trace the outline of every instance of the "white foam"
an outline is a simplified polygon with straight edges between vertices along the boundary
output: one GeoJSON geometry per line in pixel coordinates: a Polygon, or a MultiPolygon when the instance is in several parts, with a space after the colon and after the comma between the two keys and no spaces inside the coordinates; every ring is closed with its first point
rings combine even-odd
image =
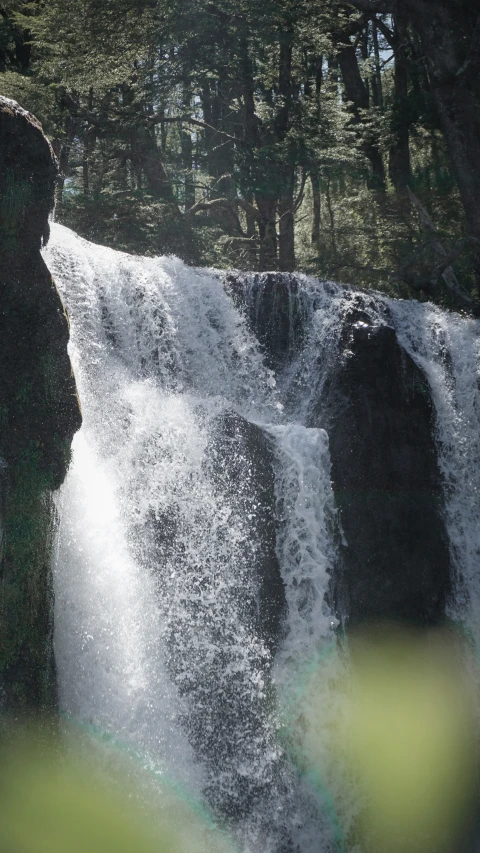
{"type": "Polygon", "coordinates": [[[265,365],[257,342],[214,273],[191,270],[174,258],[149,259],[133,257],[88,243],[61,226],[53,224],[51,240],[45,254],[72,319],[71,354],[83,408],[84,425],[73,443],[74,462],[60,497],[60,524],[55,572],[55,642],[62,708],[83,724],[90,724],[130,745],[195,791],[213,783],[222,797],[235,797],[235,786],[266,791],[238,831],[243,850],[276,850],[286,826],[306,853],[314,849],[323,830],[315,808],[298,788],[297,770],[289,766],[276,739],[277,717],[268,697],[269,651],[243,613],[251,585],[249,520],[238,510],[249,481],[219,487],[207,458],[213,418],[232,409],[270,430],[276,442],[278,504],[289,519],[279,544],[289,608],[287,640],[275,673],[286,685],[288,668],[296,668],[300,655],[308,656],[332,623],[323,599],[328,582],[331,498],[327,441],[323,431],[279,423],[283,405],[274,375],[265,365]],[[234,731],[220,736],[236,744],[230,759],[223,756],[213,775],[204,761],[205,750],[192,751],[184,732],[189,730],[208,743],[221,703],[239,702],[234,731]]]}

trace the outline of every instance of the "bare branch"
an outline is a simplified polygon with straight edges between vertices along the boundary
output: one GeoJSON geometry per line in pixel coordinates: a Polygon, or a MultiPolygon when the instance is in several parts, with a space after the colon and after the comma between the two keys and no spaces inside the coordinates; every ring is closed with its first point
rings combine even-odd
{"type": "Polygon", "coordinates": [[[394,0],[348,0],[349,4],[358,10],[367,13],[376,15],[377,14],[383,14],[392,13],[394,10],[394,0]]]}
{"type": "Polygon", "coordinates": [[[296,214],[303,200],[306,182],[308,175],[307,169],[303,169],[302,173],[302,177],[301,184],[297,198],[294,202],[293,207],[293,213],[296,214]]]}
{"type": "Polygon", "coordinates": [[[254,246],[259,245],[260,241],[259,241],[258,237],[234,236],[229,235],[225,238],[228,243],[244,244],[245,246],[250,245],[254,246]]]}
{"type": "Polygon", "coordinates": [[[162,115],[153,115],[148,117],[149,124],[153,125],[163,123],[184,123],[210,130],[217,134],[235,142],[238,144],[245,144],[245,142],[241,139],[225,132],[205,122],[195,119],[188,115],[183,115],[171,117],[166,117],[162,115]]]}
{"type": "Polygon", "coordinates": [[[238,206],[248,214],[257,220],[257,221],[261,219],[260,211],[254,205],[242,198],[238,198],[234,200],[238,206]]]}
{"type": "Polygon", "coordinates": [[[350,39],[350,36],[355,35],[359,38],[363,29],[364,29],[368,22],[368,15],[362,14],[361,16],[355,19],[351,19],[345,26],[333,33],[333,37],[336,42],[348,44],[350,39]]]}
{"type": "Polygon", "coordinates": [[[386,40],[391,47],[395,47],[396,43],[396,38],[394,32],[379,18],[375,17],[374,20],[375,24],[386,40]]]}
{"type": "MultiPolygon", "coordinates": [[[[215,198],[209,200],[205,197],[198,202],[186,211],[187,215],[193,215],[200,211],[211,210],[223,207],[232,210],[236,207],[239,207],[256,219],[260,219],[260,214],[258,210],[255,206],[243,199],[239,198],[230,199],[225,197],[215,198]]],[[[239,230],[242,232],[241,225],[239,230]]]]}
{"type": "MultiPolygon", "coordinates": [[[[335,264],[330,264],[327,266],[328,276],[340,269],[351,269],[353,270],[372,273],[376,275],[381,275],[386,277],[390,274],[390,270],[383,268],[377,268],[367,265],[343,263],[339,263],[335,264]]],[[[326,260],[322,257],[313,257],[308,259],[309,262],[322,261],[326,260]]]]}
{"type": "Polygon", "coordinates": [[[221,197],[208,200],[209,199],[204,198],[190,207],[186,213],[188,216],[193,215],[200,211],[211,210],[221,207],[231,207],[232,201],[226,198],[221,197]]]}

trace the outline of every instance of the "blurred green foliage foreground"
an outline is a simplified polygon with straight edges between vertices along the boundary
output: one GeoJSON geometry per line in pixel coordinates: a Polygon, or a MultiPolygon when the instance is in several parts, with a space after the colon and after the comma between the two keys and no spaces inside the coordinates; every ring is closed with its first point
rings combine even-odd
{"type": "Polygon", "coordinates": [[[0,749],[0,850],[4,853],[208,853],[224,853],[232,849],[229,840],[180,796],[165,790],[155,810],[130,783],[128,766],[117,761],[113,754],[90,754],[87,759],[61,744],[58,738],[45,733],[44,729],[21,730],[0,749]],[[126,777],[119,781],[119,772],[126,777]]]}
{"type": "Polygon", "coordinates": [[[344,849],[373,853],[464,853],[479,849],[473,841],[478,813],[477,771],[478,767],[476,708],[478,704],[478,672],[471,649],[455,631],[412,631],[389,625],[376,625],[349,637],[348,647],[313,670],[305,688],[307,712],[305,716],[303,750],[317,769],[322,786],[328,793],[339,830],[340,846],[344,849]]]}
{"type": "MultiPolygon", "coordinates": [[[[479,678],[471,649],[452,631],[415,632],[379,624],[354,635],[311,667],[296,699],[297,723],[290,726],[289,739],[300,746],[294,757],[301,773],[316,779],[317,788],[338,831],[332,839],[333,848],[351,853],[472,853],[478,820],[477,785],[478,763],[476,710],[479,678]]],[[[92,744],[84,736],[52,735],[49,726],[9,730],[0,740],[0,853],[184,853],[233,853],[235,842],[191,798],[163,777],[151,788],[129,758],[116,753],[107,742],[92,744]]]]}

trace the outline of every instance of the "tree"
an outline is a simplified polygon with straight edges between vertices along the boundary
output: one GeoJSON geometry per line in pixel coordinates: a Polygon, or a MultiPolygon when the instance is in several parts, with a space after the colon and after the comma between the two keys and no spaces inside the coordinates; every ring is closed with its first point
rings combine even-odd
{"type": "MultiPolygon", "coordinates": [[[[458,184],[472,239],[480,241],[480,174],[476,166],[480,156],[480,0],[450,0],[440,3],[433,0],[356,0],[351,0],[351,5],[377,19],[378,14],[391,13],[404,29],[407,22],[418,35],[427,63],[429,82],[448,149],[452,170],[458,184]]],[[[477,253],[477,276],[480,276],[480,253],[477,253]]]]}
{"type": "Polygon", "coordinates": [[[60,159],[62,178],[58,188],[57,217],[90,238],[127,250],[146,253],[176,252],[190,262],[261,269],[304,270],[398,293],[456,302],[440,273],[418,210],[408,194],[410,188],[431,219],[436,241],[443,245],[464,291],[475,296],[479,274],[478,252],[480,179],[473,169],[479,144],[478,111],[477,1],[447,0],[439,5],[430,0],[264,0],[137,0],[86,0],[74,5],[68,0],[0,2],[0,82],[5,93],[16,97],[41,118],[60,159]]]}

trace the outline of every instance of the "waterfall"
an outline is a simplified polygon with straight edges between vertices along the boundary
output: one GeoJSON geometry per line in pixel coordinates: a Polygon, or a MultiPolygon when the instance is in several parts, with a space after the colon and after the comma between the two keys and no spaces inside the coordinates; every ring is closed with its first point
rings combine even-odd
{"type": "Polygon", "coordinates": [[[455,579],[455,596],[450,608],[452,617],[462,622],[471,635],[478,659],[480,655],[480,461],[480,321],[445,312],[430,304],[423,305],[391,300],[389,305],[401,343],[423,370],[428,380],[435,406],[438,459],[444,482],[446,520],[455,579]]]}
{"type": "Polygon", "coordinates": [[[46,256],[71,317],[71,355],[83,408],[84,425],[74,441],[72,466],[59,499],[60,522],[55,569],[55,641],[61,708],[73,719],[130,746],[199,799],[203,798],[236,831],[242,850],[279,850],[300,842],[305,850],[322,834],[329,845],[329,830],[311,793],[304,790],[277,737],[279,723],[274,681],[288,683],[287,673],[314,650],[334,622],[324,601],[332,556],[327,529],[333,513],[326,433],[287,419],[277,382],[244,318],[214,273],[189,269],[176,258],[140,259],[88,243],[55,224],[46,256]],[[275,638],[261,629],[264,622],[281,625],[280,613],[268,613],[256,565],[273,564],[265,549],[267,470],[254,482],[253,461],[269,453],[272,467],[272,503],[288,510],[289,522],[281,537],[291,623],[275,638]],[[281,645],[275,669],[271,667],[277,644],[281,645]],[[306,608],[299,599],[301,590],[308,599],[306,608]]]}
{"type": "MultiPolygon", "coordinates": [[[[212,271],[190,269],[176,258],[139,258],[89,243],[56,224],[45,256],[70,315],[71,351],[85,422],[74,440],[72,465],[58,500],[59,522],[55,564],[55,650],[62,712],[76,723],[136,751],[145,766],[209,808],[243,853],[327,853],[342,846],[334,811],[355,812],[355,798],[349,789],[339,793],[313,778],[295,754],[289,732],[309,710],[301,690],[305,673],[334,650],[337,619],[332,610],[330,585],[341,529],[334,505],[328,437],[318,403],[344,344],[343,333],[347,319],[394,325],[399,342],[426,374],[436,411],[436,434],[457,593],[451,610],[475,632],[480,591],[475,569],[480,549],[478,518],[479,358],[478,323],[419,303],[397,301],[298,276],[277,279],[288,296],[271,301],[265,278],[245,275],[233,282],[212,271]]],[[[326,676],[322,702],[329,704],[329,680],[326,676]]]]}

